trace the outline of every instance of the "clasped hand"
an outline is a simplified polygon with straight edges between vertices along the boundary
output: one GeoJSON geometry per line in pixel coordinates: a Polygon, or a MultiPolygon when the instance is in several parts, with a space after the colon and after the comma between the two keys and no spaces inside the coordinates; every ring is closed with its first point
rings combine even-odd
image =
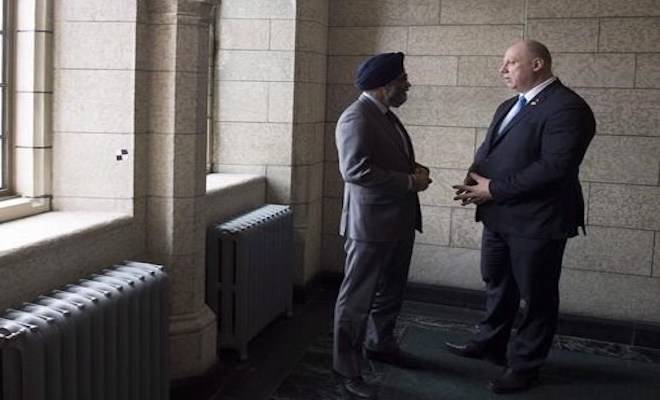
{"type": "Polygon", "coordinates": [[[418,192],[426,190],[432,182],[432,178],[431,180],[430,175],[429,169],[422,166],[416,166],[414,173],[414,191],[418,192]]]}
{"type": "Polygon", "coordinates": [[[491,200],[493,199],[489,189],[490,179],[484,177],[471,171],[466,177],[462,185],[453,185],[452,188],[456,190],[454,200],[461,201],[461,205],[464,206],[470,204],[475,204],[479,205],[491,200]]]}

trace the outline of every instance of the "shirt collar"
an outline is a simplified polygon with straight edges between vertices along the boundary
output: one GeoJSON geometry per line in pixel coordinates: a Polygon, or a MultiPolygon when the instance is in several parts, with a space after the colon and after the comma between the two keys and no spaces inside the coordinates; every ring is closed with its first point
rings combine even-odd
{"type": "Polygon", "coordinates": [[[556,80],[557,80],[557,77],[553,76],[541,83],[536,86],[528,91],[524,93],[520,93],[519,95],[524,95],[526,102],[528,102],[535,98],[540,92],[556,80]]]}
{"type": "Polygon", "coordinates": [[[373,102],[382,113],[385,114],[387,113],[389,109],[383,104],[378,100],[366,92],[362,92],[361,96],[362,96],[373,102]]]}

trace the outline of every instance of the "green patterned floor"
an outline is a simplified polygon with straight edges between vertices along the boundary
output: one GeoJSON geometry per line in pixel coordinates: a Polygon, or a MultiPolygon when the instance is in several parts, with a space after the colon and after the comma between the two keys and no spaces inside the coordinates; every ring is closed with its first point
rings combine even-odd
{"type": "MultiPolygon", "coordinates": [[[[401,346],[426,361],[429,367],[422,370],[404,370],[380,364],[365,364],[366,377],[379,385],[379,400],[433,400],[492,399],[603,400],[660,400],[660,364],[598,355],[601,350],[587,348],[578,340],[574,346],[583,348],[576,352],[554,347],[548,361],[541,372],[541,384],[524,393],[505,395],[494,395],[485,387],[488,381],[499,374],[501,369],[484,361],[466,359],[455,356],[446,351],[443,344],[447,340],[460,342],[467,341],[471,335],[471,325],[465,321],[458,321],[452,316],[443,319],[443,309],[425,307],[408,309],[400,323],[401,346]]],[[[325,331],[307,351],[272,396],[271,400],[327,400],[339,398],[329,369],[331,364],[331,339],[325,331]]]]}
{"type": "Polygon", "coordinates": [[[660,365],[561,350],[554,350],[541,373],[541,383],[527,392],[505,396],[492,394],[486,387],[486,382],[500,372],[500,368],[485,362],[460,358],[446,352],[442,344],[447,340],[465,341],[468,337],[463,333],[454,333],[434,328],[411,325],[406,328],[401,345],[415,354],[425,358],[435,366],[435,370],[411,371],[385,367],[379,395],[380,400],[410,399],[419,400],[443,399],[450,400],[484,399],[495,398],[564,400],[572,399],[587,400],[656,400],[660,399],[660,365]]]}

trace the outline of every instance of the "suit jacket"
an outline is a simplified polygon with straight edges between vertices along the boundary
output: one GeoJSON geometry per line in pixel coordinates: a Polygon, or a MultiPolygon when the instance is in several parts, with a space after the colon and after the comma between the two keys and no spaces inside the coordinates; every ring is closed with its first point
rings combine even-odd
{"type": "Polygon", "coordinates": [[[340,172],[344,181],[344,195],[340,226],[340,234],[355,240],[372,241],[395,241],[409,236],[415,228],[421,231],[422,225],[418,194],[409,190],[409,175],[414,173],[415,163],[412,144],[408,135],[404,132],[410,154],[406,154],[400,134],[391,120],[369,99],[361,95],[357,100],[344,111],[338,121],[336,131],[336,142],[338,150],[340,172]]]}
{"type": "Polygon", "coordinates": [[[499,124],[517,100],[517,96],[508,100],[499,106],[490,125],[484,142],[477,151],[471,170],[491,179],[490,188],[493,200],[477,207],[476,219],[483,222],[488,228],[497,232],[533,238],[559,239],[577,235],[578,227],[584,228],[584,203],[579,177],[579,166],[595,131],[595,121],[591,109],[580,96],[557,80],[544,89],[521,110],[507,125],[501,135],[496,134],[499,124]]]}

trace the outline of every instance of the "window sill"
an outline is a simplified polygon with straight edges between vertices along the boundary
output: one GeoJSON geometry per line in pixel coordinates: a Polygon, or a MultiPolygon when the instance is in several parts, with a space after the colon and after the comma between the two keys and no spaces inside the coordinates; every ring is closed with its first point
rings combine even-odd
{"type": "Polygon", "coordinates": [[[207,225],[214,224],[231,216],[239,214],[258,207],[264,204],[266,200],[266,177],[261,175],[217,173],[207,174],[206,181],[205,214],[203,217],[207,225]]]}
{"type": "Polygon", "coordinates": [[[58,241],[77,237],[89,233],[112,229],[128,223],[132,220],[132,216],[124,214],[100,212],[55,211],[45,213],[0,224],[0,263],[12,257],[25,255],[40,248],[49,246],[58,241]]]}
{"type": "Polygon", "coordinates": [[[50,198],[27,198],[19,197],[17,198],[8,199],[0,201],[0,223],[17,219],[49,211],[50,207],[50,198]]]}
{"type": "Polygon", "coordinates": [[[251,186],[257,184],[261,184],[265,181],[265,177],[261,175],[251,174],[241,174],[219,173],[206,174],[206,195],[222,194],[222,193],[246,186],[251,186]]]}

